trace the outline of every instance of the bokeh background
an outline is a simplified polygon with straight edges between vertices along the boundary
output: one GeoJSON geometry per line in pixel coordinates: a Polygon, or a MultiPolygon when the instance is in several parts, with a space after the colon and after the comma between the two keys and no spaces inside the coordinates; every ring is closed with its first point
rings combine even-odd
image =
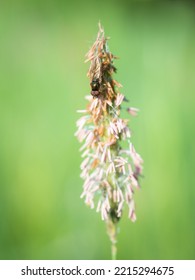
{"type": "Polygon", "coordinates": [[[74,136],[78,115],[75,110],[85,108],[86,102],[84,96],[89,93],[90,89],[86,73],[89,65],[83,63],[85,54],[95,39],[98,29],[99,19],[105,29],[107,35],[112,38],[109,42],[110,50],[120,58],[115,64],[118,69],[116,79],[123,84],[123,92],[130,101],[130,106],[141,108],[139,116],[131,120],[132,140],[137,150],[144,159],[144,177],[141,182],[142,188],[135,195],[137,210],[137,220],[135,224],[128,220],[126,210],[120,223],[120,232],[118,236],[118,259],[195,259],[195,80],[195,4],[187,1],[69,1],[50,0],[13,1],[1,1],[0,18],[0,122],[1,126],[0,139],[0,259],[110,259],[110,245],[104,225],[99,214],[89,209],[80,198],[83,183],[79,176],[81,160],[79,150],[80,145],[74,136]]]}

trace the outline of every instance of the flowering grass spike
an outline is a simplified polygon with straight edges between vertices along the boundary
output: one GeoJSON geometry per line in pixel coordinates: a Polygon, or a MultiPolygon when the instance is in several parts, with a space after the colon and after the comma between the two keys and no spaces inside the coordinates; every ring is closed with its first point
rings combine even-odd
{"type": "MultiPolygon", "coordinates": [[[[129,218],[134,222],[136,219],[134,198],[133,200],[134,190],[139,188],[138,178],[142,172],[142,166],[143,160],[136,151],[131,141],[131,132],[128,126],[128,120],[120,118],[121,106],[122,102],[127,102],[126,98],[120,91],[121,85],[113,78],[113,74],[117,71],[112,61],[117,58],[109,51],[107,42],[108,38],[105,37],[103,28],[99,24],[99,31],[95,42],[87,54],[86,62],[90,61],[90,67],[87,75],[90,81],[91,91],[91,95],[87,95],[88,104],[85,110],[77,110],[84,115],[76,122],[78,128],[76,135],[79,141],[84,143],[81,148],[83,161],[81,165],[81,176],[84,180],[83,191],[80,197],[85,199],[86,204],[100,212],[102,220],[106,222],[108,234],[112,243],[112,257],[116,259],[116,244],[117,226],[122,214],[125,203],[127,204],[129,211],[129,218]]],[[[137,115],[138,109],[134,108],[126,108],[126,111],[133,116],[137,115]]]]}

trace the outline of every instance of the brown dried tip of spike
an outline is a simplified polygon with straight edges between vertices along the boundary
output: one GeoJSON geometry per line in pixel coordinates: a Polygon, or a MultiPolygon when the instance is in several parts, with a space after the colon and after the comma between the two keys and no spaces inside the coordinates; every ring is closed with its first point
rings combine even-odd
{"type": "Polygon", "coordinates": [[[100,45],[99,44],[102,38],[104,38],[103,42],[102,40],[102,45],[104,41],[104,44],[106,39],[104,37],[104,30],[99,21],[98,27],[99,25],[99,29],[96,40],[93,45],[90,49],[86,55],[86,58],[85,63],[93,59],[94,59],[95,55],[94,56],[94,52],[98,45],[99,45],[100,48],[100,45]]]}

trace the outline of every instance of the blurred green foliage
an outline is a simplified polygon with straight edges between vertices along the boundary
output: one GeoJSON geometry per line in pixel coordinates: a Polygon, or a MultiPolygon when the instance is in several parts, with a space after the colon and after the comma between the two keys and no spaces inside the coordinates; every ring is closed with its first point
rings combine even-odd
{"type": "Polygon", "coordinates": [[[76,128],[75,123],[78,117],[76,110],[84,108],[86,103],[84,97],[90,90],[86,73],[89,66],[83,63],[85,54],[97,36],[97,21],[101,20],[107,35],[111,37],[109,44],[111,51],[121,59],[115,62],[118,69],[116,79],[124,85],[122,91],[130,101],[130,105],[140,108],[140,115],[130,121],[135,147],[144,159],[144,177],[141,182],[142,189],[136,193],[137,219],[135,225],[129,221],[125,211],[120,225],[120,232],[118,236],[118,259],[195,259],[195,181],[194,177],[195,139],[195,78],[195,7],[192,2],[182,1],[20,1],[1,1],[0,20],[0,91],[1,95],[0,108],[1,141],[0,154],[0,259],[110,259],[110,244],[100,215],[86,207],[83,201],[79,198],[82,191],[82,181],[79,176],[81,159],[78,150],[80,145],[74,136],[76,128]]]}

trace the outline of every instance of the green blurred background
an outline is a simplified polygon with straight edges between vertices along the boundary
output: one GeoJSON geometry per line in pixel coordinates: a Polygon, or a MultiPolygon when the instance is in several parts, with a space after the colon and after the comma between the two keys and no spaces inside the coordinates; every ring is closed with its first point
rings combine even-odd
{"type": "Polygon", "coordinates": [[[78,115],[75,110],[85,108],[86,102],[84,96],[89,93],[90,89],[86,73],[89,65],[83,63],[85,54],[95,39],[98,29],[97,24],[100,19],[107,35],[111,37],[109,44],[111,51],[120,58],[115,64],[118,69],[116,79],[124,85],[122,91],[130,101],[130,106],[141,108],[139,116],[131,121],[132,140],[137,150],[144,159],[144,178],[141,182],[142,189],[135,194],[138,220],[134,224],[128,220],[126,210],[120,223],[120,232],[118,236],[118,259],[195,259],[195,181],[194,177],[195,147],[195,7],[192,2],[182,1],[42,1],[1,1],[0,18],[0,90],[1,94],[0,109],[1,138],[0,155],[0,259],[110,259],[110,244],[100,215],[89,209],[80,198],[83,183],[79,176],[81,159],[79,151],[79,144],[74,136],[78,115]]]}

